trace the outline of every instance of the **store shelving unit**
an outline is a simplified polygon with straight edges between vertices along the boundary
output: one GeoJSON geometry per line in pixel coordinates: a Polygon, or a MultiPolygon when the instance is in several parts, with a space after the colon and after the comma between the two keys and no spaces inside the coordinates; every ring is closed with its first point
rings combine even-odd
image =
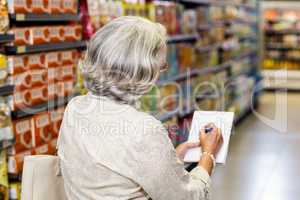
{"type": "Polygon", "coordinates": [[[12,34],[0,34],[0,42],[1,44],[10,42],[14,40],[14,35],[12,34]]]}
{"type": "Polygon", "coordinates": [[[298,53],[300,50],[297,39],[300,34],[300,30],[297,25],[300,19],[297,14],[300,10],[300,2],[285,2],[281,1],[275,2],[262,2],[262,10],[263,14],[262,27],[264,27],[263,38],[263,61],[262,65],[263,67],[262,74],[264,78],[264,88],[267,90],[271,90],[300,91],[300,54],[298,53]]]}
{"type": "Polygon", "coordinates": [[[12,85],[3,85],[5,86],[0,86],[0,96],[7,96],[12,94],[14,90],[14,86],[12,85]]]}
{"type": "Polygon", "coordinates": [[[78,15],[74,14],[49,14],[45,13],[41,14],[29,13],[25,14],[21,13],[17,13],[15,14],[10,14],[10,18],[11,22],[15,23],[20,22],[46,22],[44,23],[51,22],[60,22],[79,21],[80,19],[80,17],[78,15]]]}
{"type": "Polygon", "coordinates": [[[74,97],[78,95],[79,94],[75,94],[65,97],[57,98],[38,105],[33,106],[26,108],[16,110],[11,112],[12,119],[18,119],[31,116],[45,111],[51,110],[64,106],[74,97]]]}
{"type": "Polygon", "coordinates": [[[84,41],[76,41],[74,42],[68,42],[52,43],[46,44],[32,45],[12,46],[9,45],[5,46],[5,51],[7,55],[14,55],[23,54],[34,53],[43,52],[54,51],[72,49],[77,49],[84,50],[86,47],[86,42],[84,41]]]}

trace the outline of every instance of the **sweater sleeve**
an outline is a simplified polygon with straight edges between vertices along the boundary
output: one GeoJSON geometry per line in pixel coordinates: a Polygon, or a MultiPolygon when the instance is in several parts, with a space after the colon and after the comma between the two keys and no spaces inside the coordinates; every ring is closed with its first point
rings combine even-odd
{"type": "Polygon", "coordinates": [[[176,200],[206,200],[210,199],[210,178],[207,172],[200,166],[197,167],[189,173],[184,168],[183,164],[179,162],[174,148],[168,136],[167,131],[159,121],[153,119],[151,123],[147,123],[147,127],[144,126],[142,137],[136,137],[135,139],[136,145],[133,146],[132,156],[137,160],[136,169],[133,170],[135,174],[135,179],[137,182],[153,200],[165,200],[169,199],[176,200]]]}

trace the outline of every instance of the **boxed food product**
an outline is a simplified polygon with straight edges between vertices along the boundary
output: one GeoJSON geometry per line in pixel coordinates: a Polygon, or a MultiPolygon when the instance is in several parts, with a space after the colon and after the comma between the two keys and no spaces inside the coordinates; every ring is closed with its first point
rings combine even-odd
{"type": "Polygon", "coordinates": [[[55,43],[64,41],[64,27],[62,26],[51,26],[53,27],[49,27],[49,37],[50,42],[55,43]]]}
{"type": "Polygon", "coordinates": [[[32,45],[37,44],[42,44],[46,43],[50,41],[49,34],[49,28],[51,27],[42,26],[40,27],[32,27],[29,29],[30,33],[29,43],[32,45]]]}
{"type": "Polygon", "coordinates": [[[47,83],[47,70],[41,69],[43,70],[32,70],[30,71],[31,79],[31,85],[32,87],[41,86],[47,83]]]}
{"type": "Polygon", "coordinates": [[[13,200],[21,200],[21,184],[20,182],[16,182],[14,183],[10,183],[9,186],[9,198],[13,200]]]}
{"type": "Polygon", "coordinates": [[[8,200],[9,197],[8,192],[9,185],[8,180],[8,170],[7,163],[6,159],[7,159],[6,151],[4,150],[3,149],[0,153],[0,186],[0,198],[3,200],[8,200]]]}
{"type": "Polygon", "coordinates": [[[15,110],[28,107],[29,106],[32,104],[31,101],[31,94],[29,90],[24,90],[22,91],[15,91],[12,98],[10,98],[10,103],[9,101],[12,110],[14,111],[15,110]]]}
{"type": "Polygon", "coordinates": [[[8,70],[9,74],[13,74],[12,75],[25,72],[28,70],[29,70],[28,61],[28,57],[27,55],[25,56],[9,56],[7,60],[8,70]]]}
{"type": "Polygon", "coordinates": [[[0,27],[0,33],[6,33],[9,28],[9,20],[7,4],[6,0],[0,0],[0,22],[1,20],[0,27]]]}
{"type": "Polygon", "coordinates": [[[47,77],[49,85],[50,84],[55,83],[57,81],[59,81],[61,76],[60,75],[60,68],[58,67],[56,68],[48,68],[48,77],[47,77]]]}
{"type": "Polygon", "coordinates": [[[71,13],[76,14],[77,12],[78,4],[78,0],[62,0],[62,8],[64,13],[71,13]]]}
{"type": "MultiPolygon", "coordinates": [[[[10,141],[14,138],[13,133],[11,126],[10,109],[6,98],[0,96],[0,134],[0,140],[2,143],[6,141],[10,141]]],[[[5,148],[7,146],[3,144],[2,147],[3,148],[5,148]]]]}
{"type": "Polygon", "coordinates": [[[8,76],[8,72],[7,65],[6,56],[1,54],[0,55],[0,86],[6,84],[6,83],[8,76]]]}
{"type": "Polygon", "coordinates": [[[51,53],[47,53],[45,59],[46,57],[46,64],[47,68],[49,68],[61,66],[62,62],[61,64],[61,54],[58,52],[49,52],[51,53]]]}
{"type": "Polygon", "coordinates": [[[82,39],[82,26],[80,25],[71,25],[67,26],[64,26],[64,40],[67,41],[77,41],[82,39]]]}
{"type": "Polygon", "coordinates": [[[197,15],[195,10],[191,9],[189,10],[185,10],[182,15],[182,18],[181,25],[183,33],[191,34],[192,33],[196,33],[197,29],[197,15]]]}
{"type": "Polygon", "coordinates": [[[12,0],[8,1],[8,5],[9,13],[27,13],[31,12],[31,10],[30,6],[28,2],[28,0],[19,0],[11,1],[12,0]]]}
{"type": "Polygon", "coordinates": [[[50,116],[51,126],[52,124],[52,130],[53,134],[57,137],[59,134],[59,132],[61,124],[62,121],[65,108],[63,107],[60,108],[55,110],[53,110],[49,112],[50,116]]]}
{"type": "Polygon", "coordinates": [[[68,65],[66,66],[62,66],[60,69],[60,75],[62,79],[62,80],[67,81],[67,80],[74,79],[75,77],[75,67],[72,65],[68,65]]]}
{"type": "Polygon", "coordinates": [[[47,85],[48,91],[48,100],[55,99],[58,95],[57,88],[57,84],[53,83],[51,83],[47,85]]]}
{"type": "Polygon", "coordinates": [[[50,11],[48,5],[48,0],[31,0],[30,3],[31,12],[34,13],[46,13],[50,11]]]}
{"type": "Polygon", "coordinates": [[[13,129],[15,137],[15,145],[9,149],[9,153],[10,155],[14,155],[19,153],[23,151],[30,150],[33,146],[33,138],[31,126],[31,118],[24,118],[26,119],[14,120],[13,123],[13,129]]]}
{"type": "Polygon", "coordinates": [[[31,105],[37,105],[47,101],[48,99],[48,90],[47,86],[43,85],[45,86],[36,87],[32,88],[28,91],[30,91],[31,102],[31,105]]]}
{"type": "Polygon", "coordinates": [[[51,147],[49,147],[50,149],[50,155],[55,155],[57,151],[57,138],[53,139],[47,144],[51,147]]]}
{"type": "Polygon", "coordinates": [[[30,44],[31,40],[31,33],[29,29],[30,28],[12,28],[10,32],[13,34],[14,34],[15,39],[14,40],[14,44],[17,45],[26,45],[30,44]]]}
{"type": "Polygon", "coordinates": [[[63,11],[62,4],[62,0],[48,0],[48,7],[51,13],[55,14],[60,13],[64,12],[63,11]]]}
{"type": "Polygon", "coordinates": [[[28,65],[30,69],[37,69],[46,68],[46,64],[45,66],[46,61],[45,54],[41,53],[42,54],[32,54],[28,56],[28,65]]]}
{"type": "Polygon", "coordinates": [[[30,73],[31,72],[25,72],[23,73],[22,73],[10,76],[8,80],[9,84],[11,84],[15,86],[15,90],[17,91],[27,89],[31,87],[32,85],[32,77],[30,73]]]}
{"type": "Polygon", "coordinates": [[[37,147],[47,143],[52,139],[54,138],[53,135],[51,128],[50,117],[49,119],[49,114],[48,112],[44,112],[36,115],[32,117],[31,123],[32,123],[34,139],[34,147],[37,147]]]}
{"type": "Polygon", "coordinates": [[[69,51],[62,51],[61,54],[61,59],[62,63],[60,64],[65,65],[75,64],[77,62],[78,58],[78,52],[75,50],[71,50],[69,51]]]}
{"type": "Polygon", "coordinates": [[[24,157],[27,156],[31,155],[34,153],[30,150],[23,152],[19,154],[17,154],[13,156],[9,156],[8,161],[8,173],[14,174],[18,174],[22,172],[23,166],[24,157]]]}

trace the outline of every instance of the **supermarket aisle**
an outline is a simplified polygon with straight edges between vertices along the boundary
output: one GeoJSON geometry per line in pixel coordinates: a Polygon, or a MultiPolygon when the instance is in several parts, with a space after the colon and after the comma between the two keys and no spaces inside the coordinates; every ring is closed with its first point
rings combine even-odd
{"type": "MultiPolygon", "coordinates": [[[[300,146],[300,122],[299,118],[300,110],[300,94],[290,94],[288,96],[288,130],[284,132],[277,131],[263,123],[254,116],[247,118],[237,129],[231,141],[230,147],[230,151],[226,166],[222,166],[218,168],[213,177],[213,200],[298,200],[300,195],[300,162],[299,158],[300,146]]],[[[262,96],[259,112],[267,116],[273,116],[275,100],[273,93],[268,93],[262,96]]]]}

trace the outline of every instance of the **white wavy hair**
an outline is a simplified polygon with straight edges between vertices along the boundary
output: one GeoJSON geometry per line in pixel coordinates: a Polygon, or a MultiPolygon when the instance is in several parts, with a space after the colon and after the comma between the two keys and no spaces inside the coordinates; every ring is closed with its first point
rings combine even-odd
{"type": "Polygon", "coordinates": [[[149,91],[159,76],[161,62],[159,57],[159,51],[166,43],[166,30],[161,24],[155,23],[140,17],[127,16],[117,18],[113,20],[96,32],[89,43],[86,55],[81,64],[81,69],[85,79],[85,84],[89,91],[96,95],[104,96],[122,103],[134,104],[137,99],[149,91]]]}

